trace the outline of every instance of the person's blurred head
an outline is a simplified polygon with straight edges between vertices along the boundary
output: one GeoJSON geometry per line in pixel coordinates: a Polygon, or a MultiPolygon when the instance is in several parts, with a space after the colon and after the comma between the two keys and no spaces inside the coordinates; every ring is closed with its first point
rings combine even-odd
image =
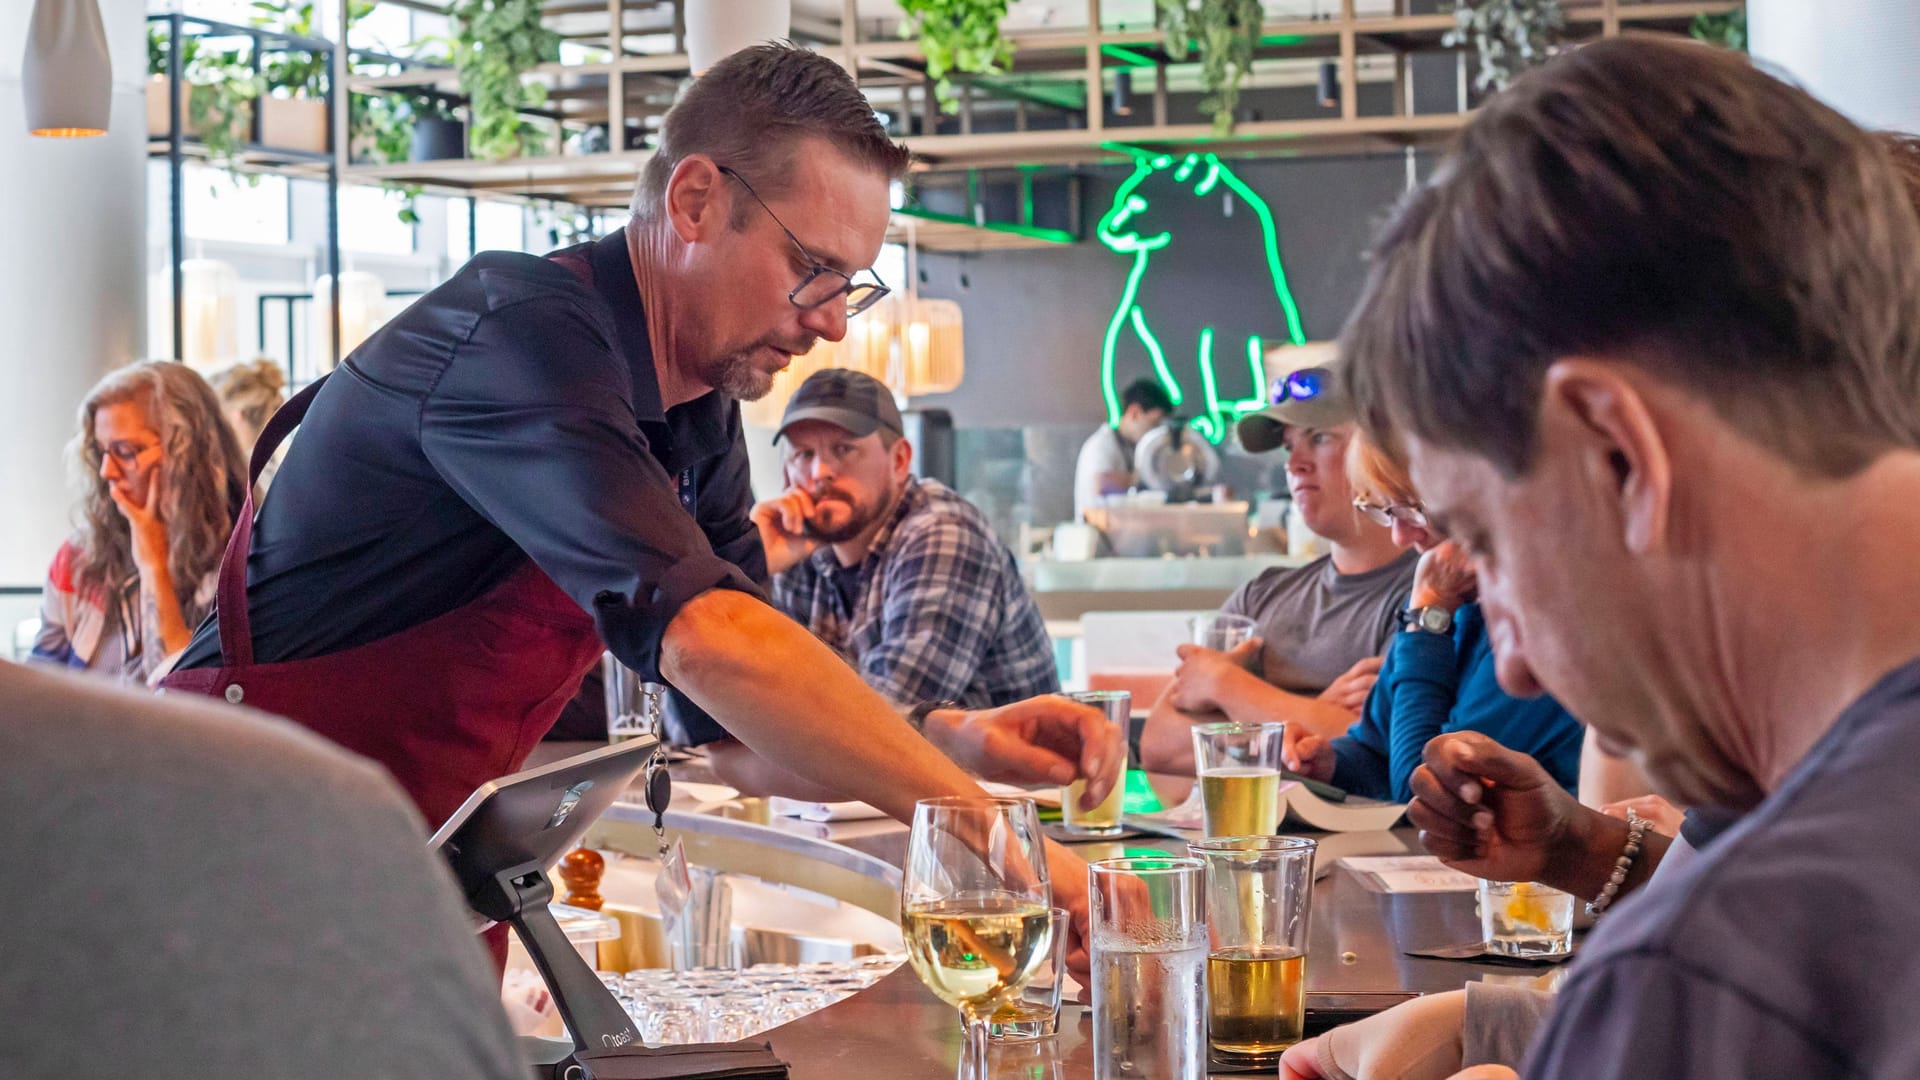
{"type": "Polygon", "coordinates": [[[856,538],[893,509],[910,479],[911,445],[903,438],[903,425],[891,392],[884,384],[862,373],[843,369],[826,369],[813,374],[794,392],[775,437],[782,446],[786,486],[807,491],[814,501],[815,511],[808,525],[812,538],[839,544],[856,538]]]}
{"type": "Polygon", "coordinates": [[[214,373],[207,379],[220,400],[224,415],[234,430],[243,453],[249,453],[268,420],[285,401],[286,376],[283,368],[272,358],[262,357],[249,362],[237,363],[214,373]]]}
{"type": "MultiPolygon", "coordinates": [[[[1759,72],[1743,56],[1682,41],[1630,36],[1587,45],[1546,65],[1491,99],[1429,182],[1406,198],[1377,238],[1368,285],[1341,338],[1364,422],[1404,444],[1431,519],[1473,556],[1503,688],[1521,695],[1545,686],[1614,748],[1634,752],[1666,792],[1683,802],[1745,807],[1761,797],[1766,735],[1747,726],[1738,686],[1710,676],[1750,668],[1787,610],[1821,597],[1775,595],[1752,562],[1784,567],[1775,520],[1809,498],[1848,498],[1849,484],[1889,454],[1920,449],[1920,223],[1886,146],[1800,90],[1759,72]]],[[[1795,558],[1823,558],[1811,543],[1795,558]]]]}
{"type": "Polygon", "coordinates": [[[236,440],[208,383],[185,365],[171,361],[144,361],[112,372],[92,389],[79,409],[78,431],[68,450],[84,493],[79,506],[77,580],[83,591],[116,588],[134,572],[130,527],[113,498],[114,491],[136,505],[147,506],[163,473],[156,510],[167,527],[173,575],[181,588],[192,589],[220,560],[247,469],[236,440]]]}
{"type": "Polygon", "coordinates": [[[1156,379],[1143,377],[1125,386],[1120,398],[1122,413],[1117,427],[1120,434],[1130,442],[1138,443],[1146,434],[1163,423],[1171,413],[1174,406],[1170,396],[1156,379]]]}
{"type": "Polygon", "coordinates": [[[1355,496],[1354,505],[1367,518],[1390,529],[1394,543],[1401,548],[1413,548],[1423,554],[1444,542],[1444,538],[1430,528],[1425,513],[1405,466],[1396,461],[1381,445],[1363,431],[1356,431],[1348,441],[1345,471],[1355,496]]]}
{"type": "Polygon", "coordinates": [[[789,44],[768,43],[734,52],[693,81],[663,119],[658,146],[643,169],[631,210],[640,245],[656,245],[662,269],[658,294],[642,289],[650,320],[666,322],[674,355],[663,358],[730,396],[751,401],[768,393],[774,375],[822,338],[838,342],[846,332],[849,298],[838,289],[875,280],[869,269],[881,247],[890,214],[889,185],[906,171],[909,151],[889,138],[872,106],[838,61],[789,44]],[[828,269],[795,293],[820,267],[828,269]]]}

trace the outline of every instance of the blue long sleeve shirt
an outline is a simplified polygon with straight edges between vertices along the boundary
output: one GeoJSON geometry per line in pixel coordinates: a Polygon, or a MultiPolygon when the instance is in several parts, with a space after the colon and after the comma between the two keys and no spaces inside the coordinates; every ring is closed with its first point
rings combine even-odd
{"type": "Polygon", "coordinates": [[[1508,695],[1497,685],[1494,654],[1478,603],[1459,608],[1452,637],[1422,632],[1395,633],[1376,684],[1368,697],[1360,721],[1334,743],[1337,763],[1332,783],[1360,796],[1406,802],[1413,797],[1409,783],[1427,742],[1446,731],[1477,731],[1509,748],[1535,757],[1556,781],[1572,791],[1576,788],[1583,732],[1577,721],[1550,696],[1522,700],[1508,695]]]}

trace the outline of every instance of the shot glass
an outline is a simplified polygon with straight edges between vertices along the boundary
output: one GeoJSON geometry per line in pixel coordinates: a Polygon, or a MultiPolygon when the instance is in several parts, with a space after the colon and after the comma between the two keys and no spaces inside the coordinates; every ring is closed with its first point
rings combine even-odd
{"type": "MultiPolygon", "coordinates": [[[[1062,791],[1062,827],[1069,833],[1093,837],[1118,835],[1122,832],[1121,813],[1124,798],[1127,761],[1123,758],[1118,765],[1119,773],[1111,791],[1099,805],[1090,810],[1079,810],[1079,799],[1086,786],[1085,780],[1076,780],[1062,791]]],[[[1109,722],[1121,731],[1123,748],[1131,717],[1131,696],[1129,691],[1086,691],[1063,694],[1069,699],[1101,710],[1109,722]]]]}
{"type": "Polygon", "coordinates": [[[1195,726],[1192,730],[1195,764],[1203,805],[1205,834],[1208,838],[1274,834],[1280,820],[1280,791],[1284,724],[1270,722],[1255,724],[1221,723],[1195,726]]]}
{"type": "Polygon", "coordinates": [[[1489,952],[1512,957],[1543,957],[1564,955],[1572,951],[1572,928],[1575,900],[1571,894],[1533,882],[1495,882],[1482,879],[1478,884],[1477,899],[1483,932],[1489,952]]]}
{"type": "Polygon", "coordinates": [[[1070,915],[1064,908],[1050,908],[1049,930],[1050,938],[1044,959],[1018,997],[1006,1003],[989,1018],[988,1034],[991,1040],[1019,1040],[1051,1037],[1057,1033],[1063,986],[1067,972],[1066,959],[1070,927],[1070,915]]]}
{"type": "Polygon", "coordinates": [[[1191,842],[1189,852],[1206,864],[1209,947],[1207,965],[1209,1042],[1213,1061],[1224,1065],[1266,1067],[1276,1064],[1281,1053],[1302,1038],[1304,1025],[1304,966],[1308,940],[1316,840],[1273,836],[1242,836],[1191,842]]]}
{"type": "Polygon", "coordinates": [[[602,660],[603,690],[609,743],[617,744],[641,736],[659,734],[665,688],[642,680],[641,676],[620,662],[610,653],[604,653],[602,660]]]}
{"type": "Polygon", "coordinates": [[[1231,614],[1216,613],[1195,616],[1189,619],[1189,625],[1192,643],[1221,652],[1229,651],[1254,636],[1255,624],[1251,618],[1231,614]]]}
{"type": "Polygon", "coordinates": [[[1092,965],[1092,1016],[1094,1032],[1094,1074],[1097,1080],[1200,1080],[1206,1075],[1205,974],[1207,943],[1204,865],[1198,858],[1136,857],[1095,862],[1089,870],[1092,965]]]}

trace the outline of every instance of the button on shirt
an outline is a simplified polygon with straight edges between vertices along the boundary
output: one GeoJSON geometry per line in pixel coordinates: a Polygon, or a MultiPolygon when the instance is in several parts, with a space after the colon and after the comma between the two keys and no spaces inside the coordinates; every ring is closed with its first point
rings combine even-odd
{"type": "MultiPolygon", "coordinates": [[[[491,590],[528,557],[593,618],[601,638],[625,664],[657,681],[660,638],[684,602],[714,586],[756,592],[766,573],[764,553],[749,518],[748,461],[736,403],[715,392],[670,409],[663,408],[646,322],[624,236],[616,234],[559,254],[591,261],[591,286],[557,261],[516,253],[484,252],[358,347],[317,396],[259,513],[247,567],[256,663],[306,659],[368,644],[463,606],[491,590]]],[[[218,629],[211,618],[201,626],[179,666],[184,669],[219,665],[218,629]]]]}
{"type": "Polygon", "coordinates": [[[869,685],[903,709],[927,701],[956,700],[971,708],[997,706],[1059,689],[1050,639],[1009,551],[994,536],[979,510],[936,480],[912,480],[863,562],[843,568],[829,546],[774,578],[774,605],[805,625],[852,664],[869,685]]]}

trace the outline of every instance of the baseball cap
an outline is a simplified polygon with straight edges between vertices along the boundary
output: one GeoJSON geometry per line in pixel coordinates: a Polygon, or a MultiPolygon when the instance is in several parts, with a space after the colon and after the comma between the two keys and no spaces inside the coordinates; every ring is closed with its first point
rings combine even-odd
{"type": "Polygon", "coordinates": [[[1273,376],[1268,392],[1268,407],[1243,417],[1237,425],[1238,438],[1246,450],[1257,453],[1283,446],[1288,425],[1324,429],[1357,418],[1342,385],[1337,347],[1331,342],[1278,347],[1266,353],[1266,368],[1273,376]]]}
{"type": "Polygon", "coordinates": [[[777,443],[788,428],[801,421],[818,420],[839,426],[857,437],[866,437],[882,427],[904,436],[903,423],[891,390],[882,382],[861,372],[845,369],[823,369],[808,376],[789,401],[774,438],[777,443]]]}

